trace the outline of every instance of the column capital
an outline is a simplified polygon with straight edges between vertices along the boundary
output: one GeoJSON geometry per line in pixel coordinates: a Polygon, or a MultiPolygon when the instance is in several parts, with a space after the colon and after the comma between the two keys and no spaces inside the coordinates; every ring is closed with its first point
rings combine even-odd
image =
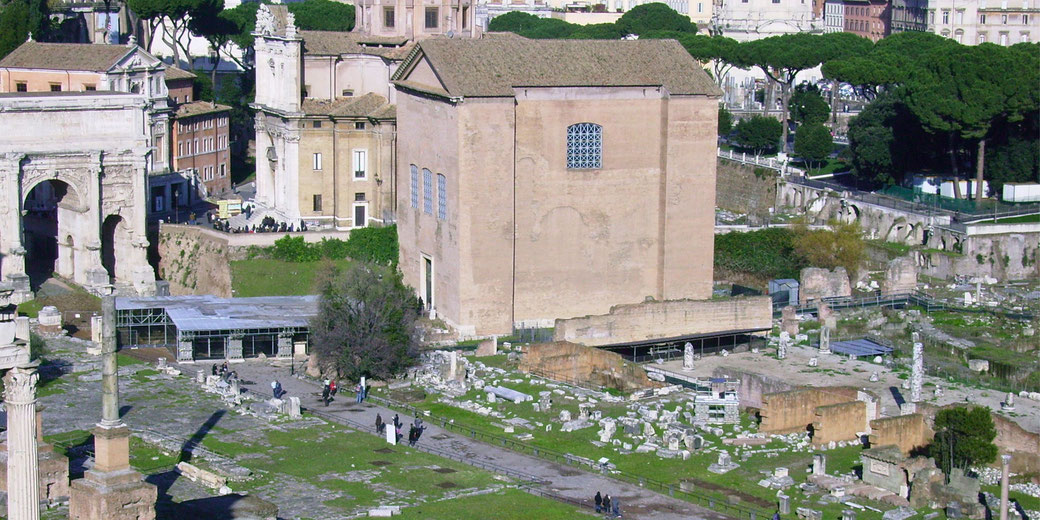
{"type": "Polygon", "coordinates": [[[4,396],[6,404],[13,405],[26,405],[35,403],[36,399],[36,389],[38,382],[39,376],[36,370],[36,363],[32,365],[12,368],[3,376],[4,386],[4,396]]]}

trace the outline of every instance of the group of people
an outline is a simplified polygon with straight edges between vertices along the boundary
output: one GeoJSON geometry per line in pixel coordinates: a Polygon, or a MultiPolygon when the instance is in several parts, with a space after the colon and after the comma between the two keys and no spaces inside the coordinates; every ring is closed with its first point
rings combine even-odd
{"type": "Polygon", "coordinates": [[[322,398],[323,404],[327,407],[332,400],[334,400],[337,390],[336,381],[326,378],[323,382],[322,398]]]}
{"type": "Polygon", "coordinates": [[[622,516],[620,512],[620,498],[611,498],[610,494],[602,495],[598,490],[594,497],[595,509],[597,513],[604,513],[615,518],[619,518],[622,516]]]}
{"type": "Polygon", "coordinates": [[[212,375],[219,375],[224,382],[229,383],[233,380],[237,380],[238,378],[237,372],[230,370],[227,361],[219,365],[215,363],[211,367],[211,371],[212,375]]]}
{"type": "MultiPolygon", "coordinates": [[[[375,431],[381,435],[385,435],[387,424],[393,424],[397,442],[401,441],[403,424],[396,412],[392,419],[392,423],[386,423],[382,419],[381,414],[377,413],[375,421],[375,431]]],[[[408,445],[414,447],[420,438],[425,429],[422,420],[417,414],[410,428],[408,435],[408,445]]]]}

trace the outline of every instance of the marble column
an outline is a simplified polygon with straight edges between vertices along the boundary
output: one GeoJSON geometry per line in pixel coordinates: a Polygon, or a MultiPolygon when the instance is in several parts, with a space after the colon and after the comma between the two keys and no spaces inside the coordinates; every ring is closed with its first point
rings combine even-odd
{"type": "Polygon", "coordinates": [[[924,372],[923,361],[923,344],[915,339],[913,347],[912,369],[910,387],[910,401],[914,403],[920,402],[922,389],[924,372]]]}
{"type": "Polygon", "coordinates": [[[1006,454],[1001,456],[1002,467],[1001,480],[1000,508],[999,517],[1000,520],[1007,520],[1008,516],[1008,505],[1009,500],[1008,496],[1009,490],[1009,466],[1011,458],[1011,455],[1006,454]]]}
{"type": "Polygon", "coordinates": [[[3,378],[5,388],[4,393],[8,432],[7,497],[8,519],[13,520],[38,520],[40,516],[38,444],[36,430],[36,388],[38,381],[38,375],[34,366],[11,368],[3,378]]]}
{"type": "Polygon", "coordinates": [[[116,347],[117,347],[115,298],[114,296],[105,296],[102,301],[102,419],[98,426],[105,428],[113,428],[122,426],[119,416],[119,392],[118,387],[116,347]]]}

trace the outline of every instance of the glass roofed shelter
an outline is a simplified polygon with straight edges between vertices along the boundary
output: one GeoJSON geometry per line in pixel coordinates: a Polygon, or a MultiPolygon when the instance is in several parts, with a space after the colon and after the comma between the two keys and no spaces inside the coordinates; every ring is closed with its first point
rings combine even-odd
{"type": "Polygon", "coordinates": [[[306,354],[310,319],[317,314],[318,296],[302,296],[229,298],[202,295],[198,296],[122,297],[116,298],[117,330],[120,347],[147,346],[161,346],[172,350],[178,362],[190,362],[198,360],[236,360],[262,356],[284,358],[291,358],[295,352],[306,354]]]}

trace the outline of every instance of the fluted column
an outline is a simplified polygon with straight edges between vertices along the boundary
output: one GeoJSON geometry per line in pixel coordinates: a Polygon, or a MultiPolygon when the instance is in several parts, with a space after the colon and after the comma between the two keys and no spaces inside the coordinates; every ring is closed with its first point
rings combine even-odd
{"type": "Polygon", "coordinates": [[[3,378],[5,386],[4,394],[7,417],[8,439],[7,492],[8,519],[13,520],[36,520],[40,519],[39,502],[39,480],[36,426],[36,390],[38,375],[34,366],[11,368],[3,378]]]}

